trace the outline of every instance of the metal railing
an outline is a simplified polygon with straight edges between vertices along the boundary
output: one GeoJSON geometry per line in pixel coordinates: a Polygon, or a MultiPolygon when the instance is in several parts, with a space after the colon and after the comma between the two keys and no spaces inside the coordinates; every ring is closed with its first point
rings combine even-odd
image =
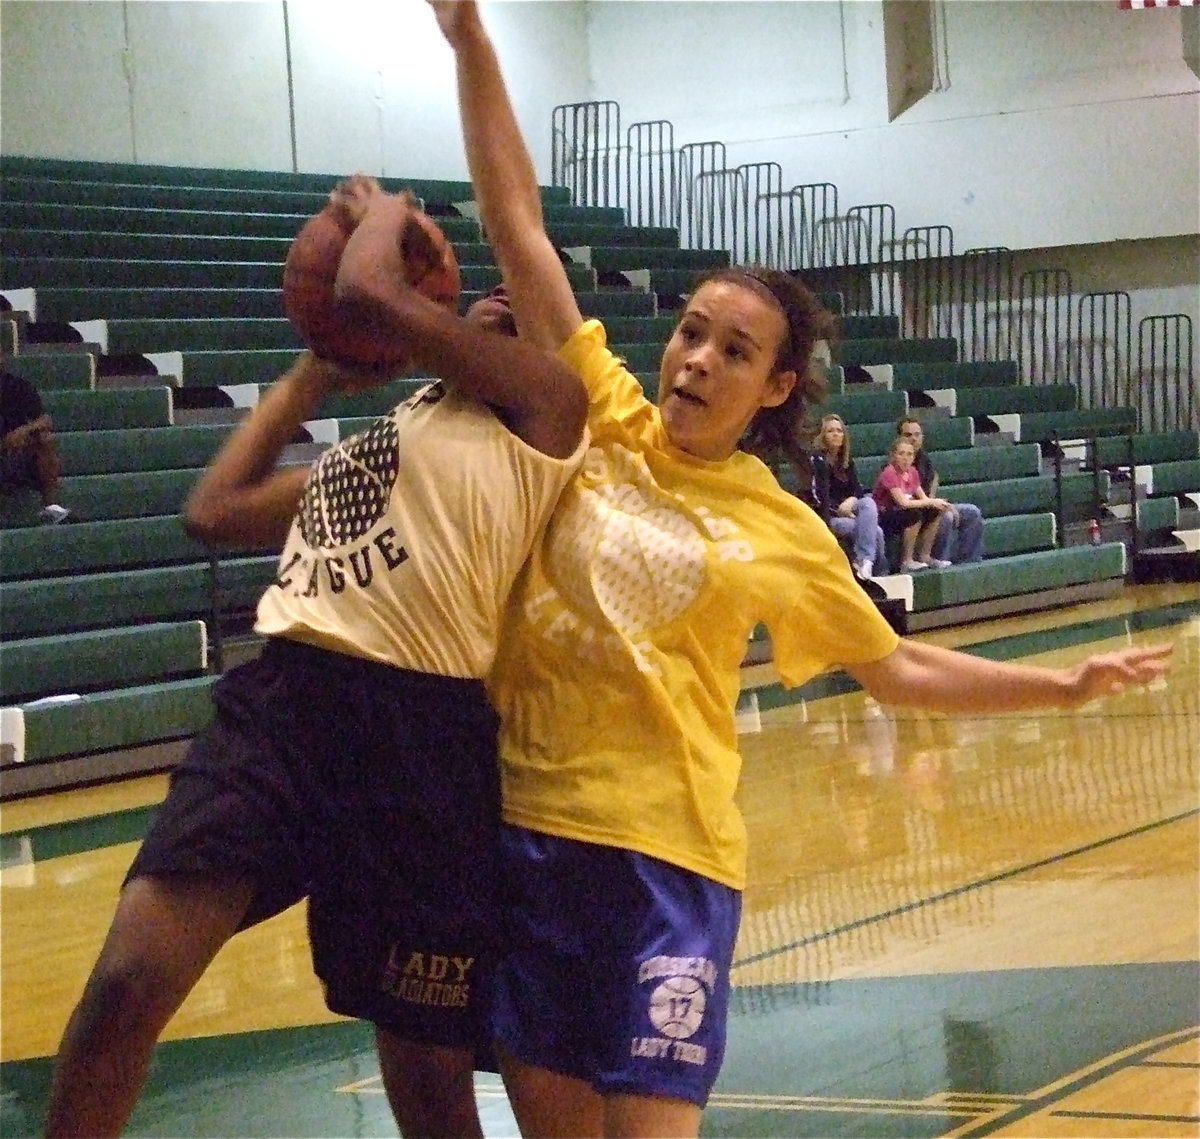
{"type": "Polygon", "coordinates": [[[607,102],[564,104],[552,112],[552,177],[555,184],[568,187],[576,204],[624,207],[629,224],[676,227],[682,249],[727,249],[735,261],[753,262],[804,275],[816,289],[841,292],[844,311],[898,316],[901,336],[956,338],[962,361],[1017,359],[1022,382],[1034,384],[1076,383],[1083,408],[1130,407],[1136,409],[1142,430],[1200,429],[1190,317],[1182,314],[1148,316],[1139,323],[1135,356],[1129,295],[1121,292],[1076,294],[1067,269],[1035,267],[1016,276],[1012,251],[1002,246],[955,252],[953,231],[946,225],[910,226],[897,241],[894,206],[883,202],[842,207],[835,184],[819,181],[783,188],[781,167],[770,161],[729,166],[725,143],[714,140],[675,146],[673,125],[665,119],[633,123],[622,136],[619,105],[607,102]]]}

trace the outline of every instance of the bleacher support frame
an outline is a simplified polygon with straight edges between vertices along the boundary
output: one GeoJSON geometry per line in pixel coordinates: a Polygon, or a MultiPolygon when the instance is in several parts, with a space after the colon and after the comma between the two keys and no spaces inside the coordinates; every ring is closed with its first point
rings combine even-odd
{"type": "Polygon", "coordinates": [[[764,182],[753,175],[774,163],[746,163],[730,170],[725,160],[725,144],[716,140],[673,148],[673,124],[661,119],[631,124],[621,138],[619,104],[608,102],[567,104],[553,110],[553,180],[571,189],[578,204],[618,205],[626,209],[631,224],[669,216],[688,248],[713,248],[722,240],[741,258],[812,277],[818,288],[845,292],[848,312],[869,311],[902,316],[907,334],[921,321],[935,321],[938,335],[958,336],[963,359],[986,360],[1003,351],[1020,359],[1025,382],[1061,382],[1073,360],[1085,407],[1136,406],[1146,430],[1192,430],[1198,425],[1190,318],[1183,313],[1155,315],[1141,321],[1135,359],[1125,293],[1092,293],[1079,297],[1074,321],[1070,309],[1070,274],[1061,268],[1029,269],[1014,283],[1011,249],[1000,247],[953,252],[953,232],[945,225],[910,227],[897,242],[893,207],[886,203],[840,207],[833,183],[810,183],[785,190],[773,175],[764,182]],[[1146,391],[1141,379],[1163,375],[1170,391],[1146,391]]]}

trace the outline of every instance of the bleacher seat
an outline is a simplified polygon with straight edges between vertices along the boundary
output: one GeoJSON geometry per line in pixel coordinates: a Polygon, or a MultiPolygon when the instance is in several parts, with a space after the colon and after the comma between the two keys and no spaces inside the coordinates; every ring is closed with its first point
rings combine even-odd
{"type": "MultiPolygon", "coordinates": [[[[207,719],[210,681],[198,650],[189,658],[198,674],[181,678],[165,659],[131,649],[161,625],[177,638],[213,620],[213,563],[183,532],[177,513],[189,489],[239,417],[290,364],[300,344],[281,311],[280,272],[293,233],[324,201],[336,175],[218,170],[5,156],[0,162],[0,290],[20,290],[31,311],[5,323],[16,350],[38,321],[60,323],[80,339],[72,350],[21,355],[56,423],[66,468],[61,493],[73,516],[64,527],[24,526],[4,532],[0,561],[0,625],[11,660],[39,661],[39,675],[73,681],[79,700],[21,705],[28,761],[185,737],[207,719]],[[127,651],[171,678],[103,672],[90,653],[115,629],[127,651]],[[52,662],[74,644],[80,651],[69,667],[52,662]]],[[[961,364],[958,343],[950,338],[901,338],[898,318],[845,310],[840,293],[821,295],[840,320],[827,407],[848,419],[860,463],[883,457],[901,414],[920,413],[949,499],[974,501],[984,509],[988,561],[914,576],[908,589],[914,620],[934,623],[995,605],[1028,605],[1038,592],[1111,585],[1124,571],[1120,546],[1057,548],[1054,480],[1039,468],[1039,444],[1064,431],[1121,427],[1120,413],[1082,411],[1074,386],[1022,386],[1011,361],[961,364]],[[998,426],[1020,445],[984,448],[980,436],[998,426]],[[848,365],[866,366],[874,384],[846,384],[848,365]]],[[[729,252],[682,249],[673,227],[628,227],[620,210],[574,206],[565,188],[542,188],[544,214],[584,313],[604,316],[612,345],[655,397],[661,348],[674,326],[674,311],[700,272],[730,264],[729,252]]],[[[410,187],[439,219],[460,258],[465,304],[499,282],[499,272],[480,232],[468,182],[388,178],[386,188],[410,187]]],[[[428,381],[412,374],[370,393],[329,398],[311,429],[314,449],[361,429],[428,381]]],[[[249,610],[276,570],[271,552],[238,551],[219,562],[219,588],[233,606],[249,610]]],[[[1137,452],[1158,487],[1193,485],[1197,450],[1137,452]]],[[[1093,476],[1071,471],[1062,486],[1069,514],[1092,508],[1093,476]]]]}

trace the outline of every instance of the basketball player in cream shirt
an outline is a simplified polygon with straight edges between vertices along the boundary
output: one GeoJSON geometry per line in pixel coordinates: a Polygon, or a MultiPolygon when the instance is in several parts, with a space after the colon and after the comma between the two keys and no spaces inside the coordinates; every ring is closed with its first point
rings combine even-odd
{"type": "Polygon", "coordinates": [[[262,656],[225,674],[214,688],[215,722],[194,741],[127,876],[106,942],[64,1036],[55,1067],[46,1135],[119,1135],[141,1091],[156,1038],[228,937],[306,898],[314,964],[332,1011],[374,1022],[384,1084],[402,1134],[434,1136],[481,1136],[471,1073],[489,1040],[487,994],[496,940],[498,796],[495,716],[484,689],[510,589],[562,488],[584,454],[586,398],[578,377],[554,356],[496,331],[507,316],[500,299],[489,297],[462,320],[402,284],[397,243],[413,207],[359,177],[337,188],[333,199],[360,220],[341,261],[337,288],[344,304],[410,343],[416,365],[442,377],[304,470],[274,468],[281,452],[327,393],[356,379],[304,353],[234,434],[195,488],[185,515],[191,531],[209,541],[284,544],[277,578],[260,600],[256,629],[266,637],[262,656]]]}

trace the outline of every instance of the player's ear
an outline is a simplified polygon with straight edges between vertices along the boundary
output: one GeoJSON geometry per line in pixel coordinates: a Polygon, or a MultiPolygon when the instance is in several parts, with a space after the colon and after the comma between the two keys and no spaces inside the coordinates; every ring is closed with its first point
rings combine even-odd
{"type": "Polygon", "coordinates": [[[774,407],[782,405],[790,396],[796,385],[797,375],[794,370],[774,372],[768,381],[766,393],[761,406],[766,407],[774,407]]]}

